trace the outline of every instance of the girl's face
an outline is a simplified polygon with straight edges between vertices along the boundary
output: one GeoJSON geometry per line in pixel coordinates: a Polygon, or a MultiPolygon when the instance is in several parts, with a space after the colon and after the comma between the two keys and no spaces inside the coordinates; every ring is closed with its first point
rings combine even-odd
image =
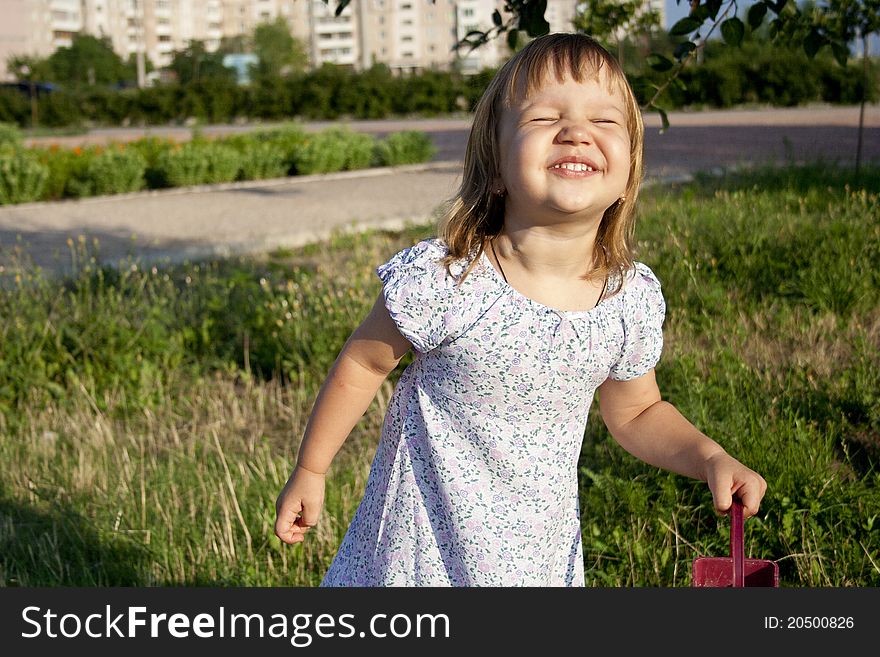
{"type": "Polygon", "coordinates": [[[622,94],[611,90],[605,71],[594,78],[578,83],[567,75],[561,83],[552,75],[528,98],[519,97],[502,112],[498,133],[501,178],[497,182],[507,190],[505,213],[509,219],[512,215],[535,224],[550,225],[565,221],[600,221],[606,209],[625,193],[630,173],[630,140],[627,128],[626,106],[622,94]]]}

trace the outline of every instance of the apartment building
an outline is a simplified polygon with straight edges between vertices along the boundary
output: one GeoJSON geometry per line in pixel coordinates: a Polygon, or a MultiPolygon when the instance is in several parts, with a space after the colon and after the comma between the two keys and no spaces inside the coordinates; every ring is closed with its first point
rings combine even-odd
{"type": "MultiPolygon", "coordinates": [[[[339,16],[335,15],[336,1],[310,0],[0,0],[0,80],[9,79],[5,64],[11,54],[49,55],[58,47],[69,46],[74,34],[82,33],[108,37],[115,51],[125,60],[141,51],[158,68],[169,65],[174,51],[184,49],[193,40],[203,41],[210,52],[218,48],[223,38],[250,34],[259,23],[283,17],[296,38],[306,45],[312,68],[327,62],[362,70],[380,61],[401,74],[435,68],[444,70],[456,65],[464,74],[499,65],[509,54],[505,39],[496,39],[473,51],[454,48],[472,30],[487,31],[493,27],[492,14],[496,9],[507,19],[502,0],[353,0],[339,16]]],[[[546,17],[553,32],[570,30],[579,0],[548,0],[546,17]]],[[[662,6],[663,0],[645,0],[662,6]]]]}

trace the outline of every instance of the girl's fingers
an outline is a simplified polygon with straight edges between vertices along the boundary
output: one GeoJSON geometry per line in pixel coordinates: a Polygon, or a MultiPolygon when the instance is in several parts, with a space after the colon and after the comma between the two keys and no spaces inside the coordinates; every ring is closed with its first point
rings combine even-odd
{"type": "Polygon", "coordinates": [[[275,534],[281,540],[288,543],[295,542],[294,537],[301,532],[301,528],[297,526],[297,521],[299,520],[300,504],[292,504],[288,506],[282,505],[278,510],[275,525],[275,534]]]}
{"type": "Polygon", "coordinates": [[[752,487],[743,487],[740,491],[739,495],[743,505],[743,517],[746,518],[756,515],[759,509],[762,493],[760,493],[752,487]]]}

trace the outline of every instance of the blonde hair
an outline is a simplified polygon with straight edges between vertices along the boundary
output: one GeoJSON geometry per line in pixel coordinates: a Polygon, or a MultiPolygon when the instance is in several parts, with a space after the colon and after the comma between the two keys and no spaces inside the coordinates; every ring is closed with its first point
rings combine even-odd
{"type": "Polygon", "coordinates": [[[623,71],[613,56],[590,36],[573,33],[558,33],[540,37],[530,42],[499,70],[486,89],[476,107],[465,154],[462,181],[458,192],[441,217],[439,231],[449,250],[443,261],[448,270],[451,263],[467,257],[473,258],[458,282],[470,272],[490,240],[501,232],[504,220],[504,197],[493,193],[492,185],[500,170],[498,138],[497,130],[502,111],[510,106],[521,89],[526,98],[540,88],[551,71],[561,83],[567,75],[579,83],[599,76],[600,71],[605,68],[609,82],[623,97],[627,114],[626,126],[630,139],[630,173],[623,201],[616,202],[605,211],[598,230],[589,279],[602,279],[610,275],[616,282],[614,293],[620,288],[624,273],[633,266],[632,245],[636,203],[643,174],[643,124],[640,109],[623,71]]]}

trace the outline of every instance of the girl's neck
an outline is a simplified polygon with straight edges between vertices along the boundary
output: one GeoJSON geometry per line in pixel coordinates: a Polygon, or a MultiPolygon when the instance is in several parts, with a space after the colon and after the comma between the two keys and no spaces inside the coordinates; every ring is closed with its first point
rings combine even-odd
{"type": "Polygon", "coordinates": [[[494,240],[494,246],[499,260],[513,263],[525,273],[545,277],[569,279],[575,277],[582,277],[590,273],[598,224],[586,227],[564,226],[525,226],[506,219],[501,232],[494,240]]]}

